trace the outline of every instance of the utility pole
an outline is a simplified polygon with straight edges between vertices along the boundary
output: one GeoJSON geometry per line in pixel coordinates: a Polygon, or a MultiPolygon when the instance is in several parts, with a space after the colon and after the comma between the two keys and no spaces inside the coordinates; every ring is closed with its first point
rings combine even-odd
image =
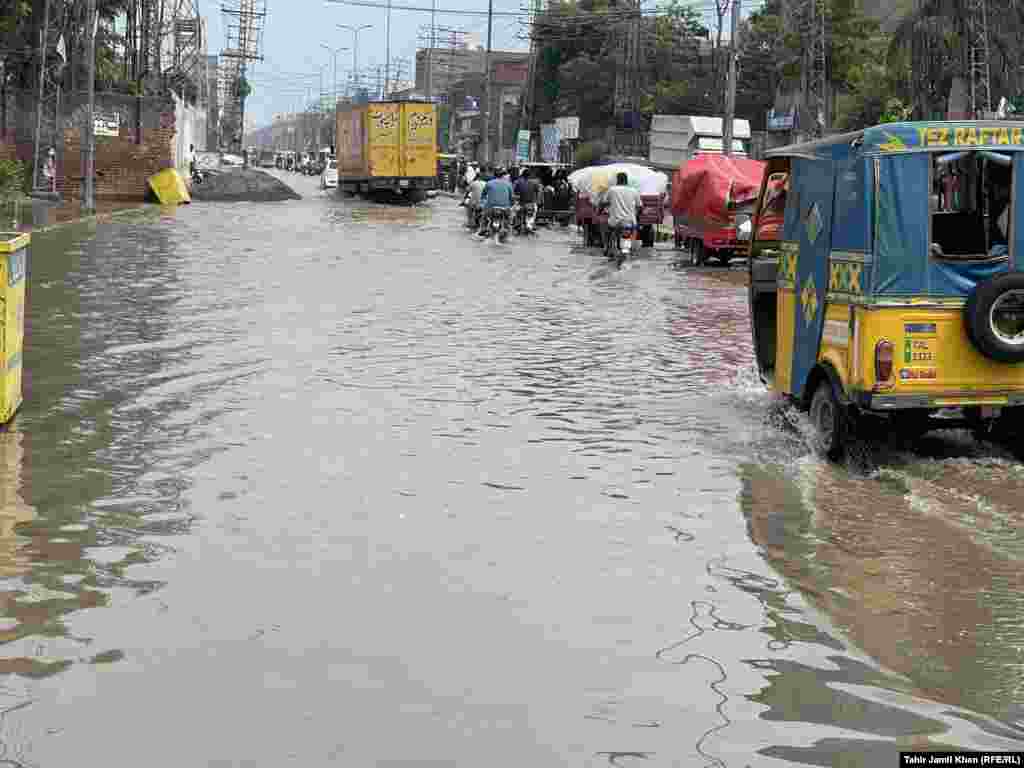
{"type": "Polygon", "coordinates": [[[428,45],[427,56],[426,82],[427,99],[433,101],[433,65],[434,53],[436,46],[436,0],[432,0],[431,15],[431,31],[428,45]]]}
{"type": "Polygon", "coordinates": [[[490,101],[491,89],[491,59],[493,24],[493,0],[488,0],[488,16],[487,43],[484,60],[484,101],[482,115],[482,132],[483,160],[486,164],[491,161],[490,122],[490,111],[491,105],[490,101]]]}
{"type": "Polygon", "coordinates": [[[36,125],[34,147],[34,155],[32,185],[33,191],[39,187],[38,175],[40,144],[40,137],[42,126],[42,113],[47,46],[49,29],[49,2],[44,0],[44,17],[43,28],[41,32],[39,51],[40,60],[39,69],[39,81],[37,103],[36,125]]]}
{"type": "Polygon", "coordinates": [[[727,156],[732,155],[735,115],[735,108],[737,85],[737,60],[739,55],[737,40],[740,15],[740,0],[732,0],[730,52],[724,122],[723,127],[723,153],[727,156]]]}
{"type": "Polygon", "coordinates": [[[353,45],[353,75],[355,88],[357,91],[359,86],[358,61],[358,35],[361,30],[372,28],[372,24],[367,24],[356,27],[345,25],[336,25],[340,28],[352,31],[354,40],[353,45]]]}
{"type": "Polygon", "coordinates": [[[385,64],[384,87],[381,96],[382,99],[387,99],[390,88],[390,37],[391,15],[391,0],[387,0],[386,23],[386,43],[385,64]]]}
{"type": "Polygon", "coordinates": [[[86,27],[87,84],[88,92],[88,105],[85,126],[87,137],[83,143],[84,151],[84,191],[82,203],[82,209],[85,214],[95,212],[95,190],[94,186],[95,174],[95,118],[94,114],[95,104],[95,41],[98,17],[96,11],[96,0],[87,0],[86,27]]]}

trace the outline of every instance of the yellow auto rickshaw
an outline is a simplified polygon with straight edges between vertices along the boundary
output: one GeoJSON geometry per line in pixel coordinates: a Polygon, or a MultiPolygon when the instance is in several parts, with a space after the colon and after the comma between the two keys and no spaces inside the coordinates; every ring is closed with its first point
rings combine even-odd
{"type": "Polygon", "coordinates": [[[1017,182],[1024,179],[1024,122],[971,121],[890,124],[770,151],[754,220],[751,244],[749,301],[757,363],[763,382],[809,412],[819,450],[834,461],[842,457],[848,438],[865,426],[918,434],[934,428],[967,427],[980,437],[1003,443],[1024,459],[1024,273],[1016,268],[1024,255],[1024,194],[1017,191],[1017,182]]]}

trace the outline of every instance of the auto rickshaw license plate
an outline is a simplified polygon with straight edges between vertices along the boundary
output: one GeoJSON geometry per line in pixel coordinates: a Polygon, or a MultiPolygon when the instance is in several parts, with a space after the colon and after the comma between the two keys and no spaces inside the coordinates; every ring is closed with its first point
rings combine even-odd
{"type": "Polygon", "coordinates": [[[904,364],[930,364],[936,362],[936,340],[924,338],[907,338],[904,344],[904,364]]]}

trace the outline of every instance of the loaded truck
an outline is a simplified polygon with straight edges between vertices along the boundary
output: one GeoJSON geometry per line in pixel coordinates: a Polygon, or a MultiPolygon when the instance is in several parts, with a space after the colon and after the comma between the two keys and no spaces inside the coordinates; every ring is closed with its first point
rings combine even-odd
{"type": "MultiPolygon", "coordinates": [[[[654,115],[651,122],[649,161],[653,167],[671,174],[682,170],[688,162],[704,156],[723,156],[724,142],[723,119],[719,117],[676,115],[654,115]]],[[[686,217],[676,213],[674,217],[674,240],[677,248],[685,248],[691,252],[696,263],[701,264],[713,258],[724,264],[744,249],[733,221],[721,221],[718,226],[697,225],[686,221],[686,217]]],[[[751,134],[749,120],[735,119],[733,125],[732,157],[745,159],[751,134]]],[[[721,179],[720,173],[712,173],[702,177],[701,181],[708,181],[718,185],[721,179]]],[[[703,190],[698,186],[690,189],[691,193],[715,195],[718,190],[703,190]]]]}
{"type": "Polygon", "coordinates": [[[336,114],[336,137],[338,188],[350,194],[396,197],[413,202],[424,200],[427,192],[437,187],[437,108],[434,103],[422,101],[391,101],[339,105],[336,114]]]}
{"type": "Polygon", "coordinates": [[[676,231],[676,245],[680,248],[680,229],[684,227],[690,241],[688,245],[695,265],[704,265],[712,256],[725,265],[735,256],[744,255],[747,250],[747,240],[739,234],[744,221],[749,222],[760,189],[765,166],[763,162],[744,157],[709,154],[698,156],[684,163],[673,178],[672,210],[676,231]]]}

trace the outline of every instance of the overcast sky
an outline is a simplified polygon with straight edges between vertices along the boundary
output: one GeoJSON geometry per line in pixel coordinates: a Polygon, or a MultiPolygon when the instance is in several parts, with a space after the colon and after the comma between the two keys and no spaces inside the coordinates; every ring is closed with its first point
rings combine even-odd
{"type": "MultiPolygon", "coordinates": [[[[247,102],[247,112],[255,118],[257,126],[268,124],[275,113],[296,111],[306,102],[307,91],[315,99],[320,87],[319,73],[322,68],[324,88],[330,91],[334,57],[321,45],[350,48],[337,55],[339,89],[343,87],[352,68],[352,32],[336,28],[338,24],[353,26],[372,24],[372,28],[359,32],[359,67],[365,73],[385,64],[385,9],[360,7],[318,0],[265,0],[266,6],[263,39],[263,61],[256,64],[250,79],[254,90],[247,102]]],[[[428,28],[431,16],[428,12],[393,9],[391,13],[391,59],[405,59],[406,74],[411,78],[421,28],[428,28]]],[[[514,17],[495,15],[493,29],[493,48],[504,50],[527,50],[528,43],[518,38],[524,31],[525,14],[514,17]]],[[[198,0],[200,13],[206,16],[208,24],[208,53],[218,54],[225,44],[221,4],[212,0],[198,0]]],[[[437,26],[476,34],[481,43],[486,42],[487,16],[437,13],[437,26]]],[[[435,0],[439,8],[487,12],[486,0],[435,0]]],[[[529,0],[494,0],[494,11],[520,13],[529,0]]],[[[713,0],[694,0],[689,4],[701,10],[709,26],[713,19],[713,0]]],[[[391,0],[401,5],[431,8],[428,0],[391,0]]],[[[743,7],[744,17],[764,0],[745,0],[743,7]]],[[[644,0],[644,8],[654,7],[655,0],[644,0]]]]}

